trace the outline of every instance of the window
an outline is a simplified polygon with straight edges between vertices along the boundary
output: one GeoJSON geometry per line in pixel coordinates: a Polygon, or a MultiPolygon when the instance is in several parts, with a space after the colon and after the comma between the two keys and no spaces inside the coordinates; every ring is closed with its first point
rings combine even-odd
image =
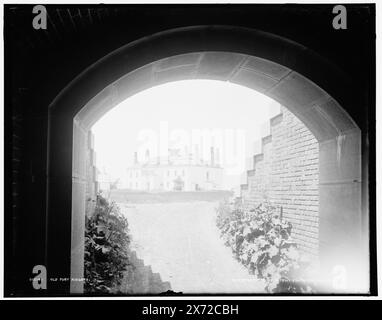
{"type": "Polygon", "coordinates": [[[206,180],[209,181],[209,172],[207,170],[206,175],[206,180]]]}

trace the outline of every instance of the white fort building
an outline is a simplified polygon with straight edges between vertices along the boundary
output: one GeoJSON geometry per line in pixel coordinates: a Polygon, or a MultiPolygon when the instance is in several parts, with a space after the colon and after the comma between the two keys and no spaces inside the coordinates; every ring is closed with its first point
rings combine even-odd
{"type": "Polygon", "coordinates": [[[189,191],[212,190],[222,190],[223,186],[223,169],[219,164],[219,150],[211,148],[209,161],[205,161],[197,159],[191,154],[186,157],[179,156],[179,150],[169,150],[169,155],[167,160],[151,159],[147,150],[144,162],[138,162],[137,153],[134,156],[134,165],[126,169],[126,173],[123,182],[123,187],[130,190],[149,191],[189,191]]]}

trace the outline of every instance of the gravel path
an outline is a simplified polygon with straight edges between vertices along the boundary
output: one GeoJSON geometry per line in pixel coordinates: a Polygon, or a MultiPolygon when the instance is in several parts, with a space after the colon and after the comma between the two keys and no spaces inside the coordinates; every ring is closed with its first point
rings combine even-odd
{"type": "Polygon", "coordinates": [[[232,257],[231,250],[225,246],[219,236],[219,231],[215,225],[216,209],[217,204],[213,202],[190,202],[188,203],[141,204],[131,205],[120,203],[121,211],[128,217],[130,231],[133,238],[132,246],[146,265],[151,265],[153,272],[159,272],[163,281],[170,281],[173,291],[187,293],[258,293],[264,291],[262,283],[254,279],[243,266],[232,257]]]}

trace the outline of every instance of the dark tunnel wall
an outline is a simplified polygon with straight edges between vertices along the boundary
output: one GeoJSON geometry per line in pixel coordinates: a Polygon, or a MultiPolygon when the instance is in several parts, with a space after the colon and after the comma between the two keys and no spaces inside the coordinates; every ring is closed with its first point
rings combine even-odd
{"type": "MultiPolygon", "coordinates": [[[[350,81],[346,85],[339,85],[337,90],[345,90],[348,94],[326,91],[333,96],[341,96],[352,101],[347,110],[362,130],[364,146],[370,145],[370,157],[374,159],[374,111],[373,107],[375,93],[372,85],[375,77],[374,18],[374,6],[348,5],[348,30],[334,30],[332,26],[332,5],[309,6],[305,5],[191,5],[186,7],[181,5],[81,6],[46,6],[49,17],[47,30],[33,30],[32,25],[32,6],[6,5],[4,10],[5,64],[5,145],[6,199],[13,199],[5,204],[5,271],[10,277],[6,277],[5,290],[7,295],[39,295],[25,279],[30,278],[32,267],[45,261],[46,234],[46,191],[48,107],[61,90],[85,69],[110,52],[128,43],[157,32],[180,27],[200,25],[232,25],[261,30],[293,40],[326,59],[350,81]],[[371,135],[367,136],[367,130],[371,130],[371,135]]],[[[321,79],[320,87],[333,89],[332,78],[321,79]]],[[[314,72],[310,65],[304,65],[298,72],[305,73],[314,72]]]]}

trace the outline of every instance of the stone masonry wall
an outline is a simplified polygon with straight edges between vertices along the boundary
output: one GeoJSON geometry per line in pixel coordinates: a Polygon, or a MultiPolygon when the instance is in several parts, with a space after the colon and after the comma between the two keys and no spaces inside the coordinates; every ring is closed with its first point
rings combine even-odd
{"type": "Polygon", "coordinates": [[[319,227],[318,212],[319,193],[318,188],[318,142],[312,134],[301,121],[285,108],[281,106],[281,113],[270,120],[270,134],[262,139],[262,153],[254,155],[254,168],[247,173],[247,185],[242,187],[242,196],[245,204],[252,206],[266,200],[281,208],[284,218],[293,223],[292,236],[303,251],[313,255],[318,255],[318,231],[319,227]]]}

